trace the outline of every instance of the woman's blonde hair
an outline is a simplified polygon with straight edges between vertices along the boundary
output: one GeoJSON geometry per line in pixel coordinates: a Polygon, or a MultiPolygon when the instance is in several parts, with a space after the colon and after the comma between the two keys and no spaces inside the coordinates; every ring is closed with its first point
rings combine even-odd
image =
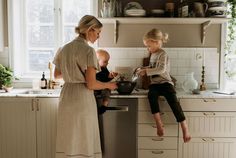
{"type": "Polygon", "coordinates": [[[160,40],[164,43],[166,43],[168,40],[168,34],[166,33],[162,33],[161,30],[157,29],[153,28],[155,29],[153,29],[149,31],[144,35],[143,40],[152,40],[156,41],[160,40]]]}
{"type": "Polygon", "coordinates": [[[75,27],[75,32],[79,34],[81,36],[85,38],[86,36],[86,32],[91,29],[96,28],[102,28],[103,25],[102,24],[97,18],[91,15],[86,15],[81,18],[77,27],[75,27]]]}

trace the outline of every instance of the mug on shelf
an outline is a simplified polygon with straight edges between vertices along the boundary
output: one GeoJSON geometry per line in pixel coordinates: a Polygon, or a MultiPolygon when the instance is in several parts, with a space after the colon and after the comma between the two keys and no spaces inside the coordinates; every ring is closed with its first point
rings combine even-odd
{"type": "Polygon", "coordinates": [[[207,3],[195,2],[194,3],[194,13],[196,17],[205,17],[206,11],[207,13],[208,5],[207,3]]]}

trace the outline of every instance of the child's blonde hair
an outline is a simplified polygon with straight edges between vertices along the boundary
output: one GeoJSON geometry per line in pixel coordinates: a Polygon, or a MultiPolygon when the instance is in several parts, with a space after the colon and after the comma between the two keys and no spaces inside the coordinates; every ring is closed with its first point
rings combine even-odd
{"type": "Polygon", "coordinates": [[[155,29],[153,29],[149,31],[144,35],[143,40],[146,40],[144,41],[148,40],[152,40],[156,41],[160,40],[164,43],[166,43],[168,40],[168,34],[166,33],[162,33],[161,30],[157,29],[153,28],[155,29]]]}
{"type": "Polygon", "coordinates": [[[105,50],[103,49],[98,49],[96,52],[97,57],[100,61],[101,58],[105,59],[103,58],[108,59],[110,58],[110,57],[109,53],[105,50]]]}

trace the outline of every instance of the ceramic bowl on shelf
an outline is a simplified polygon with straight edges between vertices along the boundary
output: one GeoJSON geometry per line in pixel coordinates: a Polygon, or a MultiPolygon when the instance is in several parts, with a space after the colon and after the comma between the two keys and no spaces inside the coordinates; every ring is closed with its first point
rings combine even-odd
{"type": "Polygon", "coordinates": [[[226,8],[224,7],[212,7],[208,9],[207,14],[208,17],[223,17],[221,18],[226,17],[226,8]]]}

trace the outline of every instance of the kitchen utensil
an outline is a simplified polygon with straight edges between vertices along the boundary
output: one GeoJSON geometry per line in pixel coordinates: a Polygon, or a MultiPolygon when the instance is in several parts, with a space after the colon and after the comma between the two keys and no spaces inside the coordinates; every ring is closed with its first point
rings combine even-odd
{"type": "Polygon", "coordinates": [[[117,76],[116,76],[109,82],[116,82],[120,77],[120,75],[118,73],[117,76]]]}
{"type": "Polygon", "coordinates": [[[139,77],[139,74],[138,76],[137,71],[141,68],[139,67],[135,69],[133,73],[132,77],[131,81],[132,79],[132,82],[136,82],[139,77]]]}
{"type": "Polygon", "coordinates": [[[236,93],[236,92],[222,91],[214,91],[213,93],[219,94],[230,95],[235,95],[236,93]]]}

